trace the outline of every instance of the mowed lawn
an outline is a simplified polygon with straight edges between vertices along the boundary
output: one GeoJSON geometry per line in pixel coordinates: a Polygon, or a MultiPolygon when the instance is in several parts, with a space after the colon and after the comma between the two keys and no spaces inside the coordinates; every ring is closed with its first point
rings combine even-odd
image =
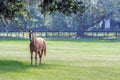
{"type": "Polygon", "coordinates": [[[0,80],[120,80],[120,43],[119,41],[105,40],[47,40],[46,38],[47,48],[47,53],[46,57],[43,57],[42,62],[43,63],[39,66],[38,64],[36,67],[35,63],[32,67],[30,64],[29,42],[28,40],[0,40],[0,80]]]}

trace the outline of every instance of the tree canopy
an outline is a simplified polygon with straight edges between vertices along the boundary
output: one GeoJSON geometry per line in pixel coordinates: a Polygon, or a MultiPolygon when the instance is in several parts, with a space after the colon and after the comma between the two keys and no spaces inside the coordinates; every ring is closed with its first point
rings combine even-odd
{"type": "Polygon", "coordinates": [[[2,15],[6,18],[11,18],[16,17],[20,15],[22,15],[22,16],[27,14],[28,12],[29,14],[28,8],[29,10],[29,7],[34,5],[38,7],[38,9],[41,9],[39,10],[42,14],[46,15],[46,13],[53,14],[56,12],[61,12],[66,15],[76,14],[78,13],[79,15],[83,15],[82,14],[85,10],[85,6],[83,4],[81,0],[33,0],[35,1],[31,0],[0,0],[0,15],[2,15]]]}
{"type": "Polygon", "coordinates": [[[24,7],[23,2],[22,0],[0,0],[0,15],[2,15],[6,18],[13,18],[20,15],[23,15],[25,11],[26,11],[24,7]]]}
{"type": "Polygon", "coordinates": [[[41,9],[41,12],[45,14],[47,12],[49,12],[51,14],[57,12],[61,12],[66,15],[69,16],[73,14],[79,14],[81,17],[82,14],[85,10],[85,5],[82,4],[84,3],[80,0],[43,0],[42,4],[43,2],[43,4],[40,5],[41,9]]]}

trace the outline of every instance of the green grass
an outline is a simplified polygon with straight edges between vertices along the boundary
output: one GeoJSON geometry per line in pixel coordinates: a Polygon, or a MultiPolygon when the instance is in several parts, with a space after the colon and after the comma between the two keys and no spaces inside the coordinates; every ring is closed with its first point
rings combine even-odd
{"type": "Polygon", "coordinates": [[[120,80],[120,44],[119,40],[115,41],[117,40],[46,40],[47,42],[47,56],[42,58],[42,63],[39,67],[39,65],[35,66],[36,65],[31,66],[30,63],[29,43],[29,41],[27,40],[7,40],[3,39],[5,40],[0,40],[0,80],[120,80]]]}

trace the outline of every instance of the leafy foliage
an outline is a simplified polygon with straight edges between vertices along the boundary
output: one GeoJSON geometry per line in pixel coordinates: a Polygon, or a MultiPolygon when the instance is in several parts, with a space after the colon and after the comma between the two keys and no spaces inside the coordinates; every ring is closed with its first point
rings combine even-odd
{"type": "MultiPolygon", "coordinates": [[[[56,0],[41,0],[43,1],[39,0],[37,0],[35,1],[39,3],[34,4],[37,5],[39,4],[39,8],[41,8],[41,14],[42,12],[45,16],[47,12],[51,14],[55,13],[56,12],[61,12],[66,15],[70,16],[72,14],[77,14],[77,13],[81,16],[82,14],[85,10],[85,5],[83,5],[82,1],[68,0],[58,0],[60,1],[56,0]]],[[[0,15],[2,15],[8,18],[10,18],[20,15],[26,15],[27,13],[25,7],[26,6],[30,5],[32,3],[34,2],[32,0],[28,0],[28,2],[29,4],[25,5],[26,1],[22,0],[0,0],[0,15]]]]}
{"type": "Polygon", "coordinates": [[[42,4],[40,5],[41,9],[41,12],[44,14],[46,14],[46,12],[50,12],[48,13],[53,14],[56,12],[61,12],[66,15],[69,16],[73,14],[79,14],[80,17],[85,10],[85,5],[83,5],[83,2],[79,0],[80,1],[70,0],[58,0],[60,1],[56,0],[43,0],[42,4]]]}
{"type": "Polygon", "coordinates": [[[6,18],[12,18],[19,15],[25,15],[26,13],[26,11],[23,4],[23,0],[0,0],[0,15],[2,15],[6,18]]]}

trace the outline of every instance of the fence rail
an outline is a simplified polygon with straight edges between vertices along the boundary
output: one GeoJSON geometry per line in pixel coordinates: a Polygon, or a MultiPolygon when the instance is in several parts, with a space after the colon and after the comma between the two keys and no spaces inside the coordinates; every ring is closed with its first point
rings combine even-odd
{"type": "MultiPolygon", "coordinates": [[[[36,31],[35,33],[36,37],[51,38],[75,38],[78,32],[83,32],[84,34],[85,35],[81,37],[84,38],[120,38],[120,31],[36,31]]],[[[29,36],[28,32],[17,32],[13,31],[15,32],[0,32],[0,38],[4,37],[8,37],[13,38],[13,37],[20,38],[28,38],[29,36]]]]}

